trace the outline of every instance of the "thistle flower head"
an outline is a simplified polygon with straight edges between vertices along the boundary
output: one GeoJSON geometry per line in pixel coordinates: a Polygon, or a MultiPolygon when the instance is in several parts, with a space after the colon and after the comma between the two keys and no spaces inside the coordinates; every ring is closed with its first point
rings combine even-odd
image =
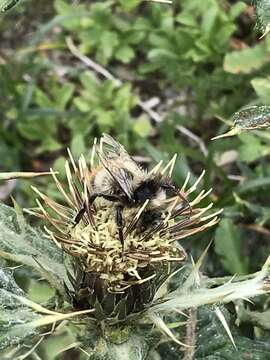
{"type": "Polygon", "coordinates": [[[184,262],[186,255],[178,240],[199,232],[217,223],[219,213],[204,214],[211,208],[212,204],[204,208],[199,207],[199,203],[211,192],[203,190],[193,200],[189,200],[190,196],[196,189],[205,172],[203,172],[194,185],[188,188],[189,174],[180,190],[174,187],[173,192],[163,190],[164,196],[155,202],[155,196],[149,197],[142,203],[134,202],[130,203],[124,202],[123,188],[117,181],[119,175],[125,171],[129,173],[130,188],[134,190],[136,175],[147,178],[164,179],[170,180],[172,174],[176,156],[165,166],[160,162],[148,173],[140,168],[129,156],[121,145],[112,140],[114,146],[118,146],[119,153],[104,145],[112,144],[105,135],[98,145],[94,143],[89,166],[82,155],[77,163],[68,150],[69,158],[65,165],[67,182],[64,184],[60,182],[52,169],[51,174],[63,199],[62,203],[58,203],[33,187],[39,197],[37,200],[38,210],[29,212],[45,220],[49,224],[45,228],[49,238],[73,258],[74,272],[70,279],[73,289],[68,291],[76,307],[85,308],[99,304],[102,310],[99,318],[115,316],[124,319],[128,314],[143,310],[152,300],[157,288],[170,273],[172,266],[184,262]],[[109,197],[99,196],[93,201],[93,193],[95,193],[95,180],[102,176],[116,188],[104,187],[104,191],[109,197]],[[120,230],[116,220],[116,207],[121,204],[123,221],[123,241],[119,238],[120,230]]]}

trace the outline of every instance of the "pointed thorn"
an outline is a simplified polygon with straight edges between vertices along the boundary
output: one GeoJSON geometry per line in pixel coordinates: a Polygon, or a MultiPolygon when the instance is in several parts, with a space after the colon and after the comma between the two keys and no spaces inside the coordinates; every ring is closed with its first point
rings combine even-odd
{"type": "Polygon", "coordinates": [[[215,140],[226,137],[230,137],[241,133],[241,130],[236,128],[232,128],[232,129],[225,133],[214,137],[212,138],[211,139],[211,140],[215,140]]]}

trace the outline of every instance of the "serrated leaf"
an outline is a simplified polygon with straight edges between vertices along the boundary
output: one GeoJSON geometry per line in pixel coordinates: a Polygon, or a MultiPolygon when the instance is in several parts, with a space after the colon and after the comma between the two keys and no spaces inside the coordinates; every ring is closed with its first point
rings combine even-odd
{"type": "MultiPolygon", "coordinates": [[[[19,296],[23,295],[24,293],[22,289],[18,286],[13,277],[12,272],[11,270],[0,268],[0,291],[3,290],[10,292],[19,296]]],[[[1,305],[1,299],[0,301],[0,307],[1,305]]]]}
{"type": "Polygon", "coordinates": [[[0,0],[0,12],[4,12],[10,9],[16,5],[20,0],[0,0]]]}
{"type": "Polygon", "coordinates": [[[234,348],[229,338],[225,335],[225,331],[222,327],[222,325],[214,315],[214,311],[206,307],[200,309],[198,312],[198,316],[196,332],[196,348],[194,358],[196,360],[213,360],[217,359],[222,360],[228,359],[241,360],[245,359],[256,360],[266,360],[269,358],[270,344],[268,341],[261,341],[243,336],[235,325],[234,320],[225,308],[221,309],[225,316],[226,320],[229,325],[237,347],[237,352],[234,348]]]}
{"type": "Polygon", "coordinates": [[[23,289],[19,288],[14,279],[11,271],[6,269],[1,268],[0,271],[0,342],[0,349],[22,342],[26,337],[35,333],[35,328],[28,325],[30,322],[37,319],[40,316],[34,312],[22,303],[19,299],[24,296],[23,289]]]}
{"type": "Polygon", "coordinates": [[[240,233],[239,233],[237,228],[234,224],[231,219],[224,219],[220,222],[216,231],[215,238],[215,250],[218,255],[220,255],[222,264],[223,264],[224,268],[232,274],[247,274],[247,261],[245,257],[243,257],[242,250],[240,233]]]}
{"type": "Polygon", "coordinates": [[[251,106],[243,109],[235,113],[232,118],[233,126],[227,133],[216,136],[211,140],[215,140],[220,138],[232,136],[240,134],[243,132],[252,130],[261,129],[265,129],[270,127],[270,106],[251,106]]]}
{"type": "Polygon", "coordinates": [[[61,313],[50,310],[37,303],[34,302],[25,297],[25,295],[22,289],[20,289],[13,278],[12,273],[8,270],[0,268],[0,350],[4,349],[11,346],[19,344],[29,336],[37,333],[37,328],[57,323],[57,322],[70,319],[77,316],[88,314],[94,311],[93,309],[78,311],[67,313],[61,313]]]}
{"type": "Polygon", "coordinates": [[[64,292],[63,282],[66,276],[66,272],[63,260],[63,253],[53,242],[46,238],[40,229],[36,229],[27,224],[20,228],[20,222],[18,222],[17,216],[13,208],[0,204],[0,226],[1,230],[0,245],[0,257],[27,265],[35,269],[44,276],[51,285],[63,294],[64,292]]]}
{"type": "MultiPolygon", "coordinates": [[[[23,320],[21,312],[20,315],[17,312],[17,317],[20,316],[19,322],[20,320],[20,324],[16,325],[13,322],[13,325],[9,327],[5,327],[5,326],[1,324],[0,337],[0,350],[4,349],[7,347],[13,346],[22,343],[28,337],[32,336],[37,333],[36,332],[36,327],[31,325],[31,323],[30,318],[25,317],[23,320]],[[25,321],[25,324],[23,324],[23,321],[25,321]]],[[[32,316],[31,321],[39,316],[32,312],[31,315],[32,316]]],[[[16,312],[14,317],[15,318],[16,316],[16,312]]]]}
{"type": "Polygon", "coordinates": [[[193,341],[197,345],[192,349],[185,349],[182,357],[172,342],[168,343],[163,343],[158,347],[159,354],[161,359],[172,360],[184,359],[203,360],[242,360],[246,359],[253,360],[269,360],[270,343],[266,339],[261,341],[256,339],[252,339],[243,335],[235,324],[235,319],[228,311],[225,307],[222,307],[222,311],[233,335],[238,350],[234,348],[222,325],[212,308],[208,307],[203,307],[197,310],[196,318],[193,321],[194,329],[192,328],[191,319],[187,324],[193,331],[188,333],[190,338],[194,337],[193,341]]]}

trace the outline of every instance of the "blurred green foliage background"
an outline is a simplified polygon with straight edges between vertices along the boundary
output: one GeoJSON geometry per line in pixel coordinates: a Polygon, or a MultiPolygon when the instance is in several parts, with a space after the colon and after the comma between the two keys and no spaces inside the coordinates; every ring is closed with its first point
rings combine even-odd
{"type": "MultiPolygon", "coordinates": [[[[175,182],[181,186],[187,173],[191,172],[191,184],[205,168],[203,188],[213,188],[211,199],[217,209],[224,208],[222,219],[217,228],[184,241],[184,245],[196,259],[210,240],[214,239],[205,268],[206,275],[245,274],[258,270],[269,252],[270,232],[269,226],[270,214],[270,135],[268,131],[256,131],[217,141],[211,141],[212,137],[229,129],[231,114],[247,105],[270,104],[270,36],[259,40],[259,35],[254,31],[255,21],[254,8],[246,2],[230,0],[174,0],[173,5],[157,4],[146,1],[134,0],[73,1],[63,0],[34,1],[25,0],[0,17],[0,171],[47,171],[51,166],[62,172],[68,146],[76,158],[83,152],[87,157],[95,137],[107,132],[123,143],[131,154],[139,156],[144,166],[149,166],[149,160],[169,159],[176,151],[179,155],[175,170],[175,182]]],[[[0,184],[0,199],[10,204],[10,194],[24,207],[34,206],[35,200],[28,180],[0,184]]],[[[35,180],[43,191],[55,197],[54,186],[48,178],[35,180]]]]}

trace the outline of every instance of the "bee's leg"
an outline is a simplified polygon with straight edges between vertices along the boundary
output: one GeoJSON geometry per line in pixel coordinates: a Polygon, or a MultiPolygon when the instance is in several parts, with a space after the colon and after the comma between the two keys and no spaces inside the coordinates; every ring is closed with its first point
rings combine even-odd
{"type": "MultiPolygon", "coordinates": [[[[89,205],[90,205],[94,202],[97,197],[102,197],[107,200],[110,201],[114,202],[119,200],[119,197],[118,197],[114,195],[110,195],[102,193],[95,193],[89,196],[89,205]]],[[[85,202],[84,202],[82,207],[78,212],[73,220],[74,226],[78,224],[86,211],[87,207],[85,202]]]]}
{"type": "Polygon", "coordinates": [[[86,203],[84,203],[83,206],[78,212],[75,217],[73,221],[74,226],[78,224],[79,223],[83,216],[86,211],[86,203]]]}
{"type": "Polygon", "coordinates": [[[189,210],[189,216],[193,215],[192,214],[192,208],[189,202],[185,197],[184,194],[183,196],[179,190],[176,194],[182,199],[186,206],[189,210]]]}
{"type": "Polygon", "coordinates": [[[106,194],[102,193],[96,193],[98,194],[94,194],[90,196],[89,201],[91,204],[95,199],[97,197],[102,197],[106,200],[113,202],[119,201],[119,196],[106,194]],[[93,201],[92,199],[93,197],[93,201]]]}
{"type": "Polygon", "coordinates": [[[123,207],[120,205],[119,204],[116,208],[116,223],[118,228],[119,236],[120,241],[122,245],[122,255],[124,251],[124,241],[123,230],[124,226],[123,215],[123,207]]]}
{"type": "Polygon", "coordinates": [[[181,192],[180,190],[177,190],[173,187],[175,186],[167,186],[167,190],[168,189],[172,190],[175,194],[176,195],[180,197],[183,202],[184,202],[186,208],[187,207],[189,210],[189,216],[193,215],[192,214],[192,208],[189,202],[181,192]]]}

